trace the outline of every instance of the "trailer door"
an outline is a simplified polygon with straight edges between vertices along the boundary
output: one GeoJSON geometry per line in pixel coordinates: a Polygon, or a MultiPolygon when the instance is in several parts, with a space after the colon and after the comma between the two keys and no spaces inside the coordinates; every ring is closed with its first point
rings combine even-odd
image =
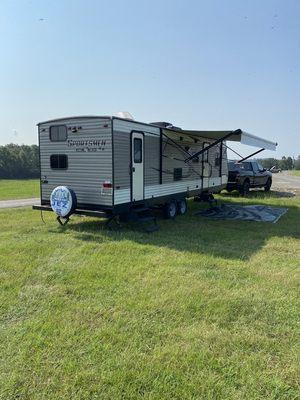
{"type": "Polygon", "coordinates": [[[138,201],[144,199],[144,137],[143,133],[137,132],[132,132],[131,139],[131,144],[132,152],[131,150],[132,158],[132,201],[138,201]]]}

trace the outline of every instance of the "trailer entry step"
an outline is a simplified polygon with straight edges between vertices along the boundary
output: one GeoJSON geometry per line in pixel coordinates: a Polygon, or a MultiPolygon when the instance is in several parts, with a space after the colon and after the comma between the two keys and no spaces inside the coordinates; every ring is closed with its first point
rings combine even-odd
{"type": "Polygon", "coordinates": [[[158,225],[153,225],[151,226],[150,226],[146,228],[145,227],[145,232],[150,233],[157,231],[160,229],[158,225]]]}
{"type": "Polygon", "coordinates": [[[135,222],[135,223],[139,223],[142,224],[143,228],[144,231],[149,233],[152,232],[159,230],[159,226],[157,224],[156,218],[153,212],[153,209],[150,208],[145,205],[141,205],[140,207],[132,207],[128,219],[135,222]]]}

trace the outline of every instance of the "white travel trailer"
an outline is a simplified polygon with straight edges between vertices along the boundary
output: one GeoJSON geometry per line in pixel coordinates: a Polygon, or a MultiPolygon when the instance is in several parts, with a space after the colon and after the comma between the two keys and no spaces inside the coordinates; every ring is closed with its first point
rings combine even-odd
{"type": "Polygon", "coordinates": [[[275,150],[277,144],[244,132],[239,129],[232,131],[204,131],[180,129],[166,122],[142,123],[131,119],[107,116],[79,116],[46,121],[38,124],[38,129],[40,152],[41,196],[41,205],[34,206],[35,209],[54,211],[61,217],[67,218],[72,213],[113,217],[141,209],[145,210],[152,206],[163,206],[166,217],[171,218],[185,213],[187,207],[186,198],[217,192],[226,187],[228,174],[227,165],[227,141],[236,141],[263,149],[275,150]],[[70,203],[64,212],[54,207],[60,204],[61,197],[70,197],[70,203]],[[69,190],[68,194],[60,192],[57,199],[53,190],[59,186],[69,190]]]}

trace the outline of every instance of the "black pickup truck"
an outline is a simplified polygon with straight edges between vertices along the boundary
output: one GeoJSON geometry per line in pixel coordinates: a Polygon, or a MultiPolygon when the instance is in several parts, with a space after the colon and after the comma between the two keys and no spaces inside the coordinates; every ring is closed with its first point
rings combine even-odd
{"type": "Polygon", "coordinates": [[[272,183],[272,173],[264,168],[256,161],[247,160],[243,162],[239,163],[235,161],[228,161],[228,181],[226,189],[230,192],[234,190],[238,190],[242,195],[248,195],[250,188],[263,188],[267,191],[269,191],[271,187],[272,183]]]}

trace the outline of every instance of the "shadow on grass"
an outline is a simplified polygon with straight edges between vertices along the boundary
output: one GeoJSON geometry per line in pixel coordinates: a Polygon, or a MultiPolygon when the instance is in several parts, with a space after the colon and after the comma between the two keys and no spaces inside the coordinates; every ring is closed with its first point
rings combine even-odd
{"type": "MultiPolygon", "coordinates": [[[[288,211],[276,224],[264,222],[260,222],[236,220],[216,220],[194,215],[198,211],[208,206],[190,201],[188,215],[178,217],[174,220],[165,220],[158,218],[160,230],[152,234],[144,233],[138,224],[126,224],[116,230],[109,230],[103,220],[86,218],[74,219],[67,227],[57,230],[56,234],[62,232],[66,229],[72,231],[76,239],[82,241],[102,243],[106,241],[133,241],[140,244],[160,247],[164,247],[183,252],[206,254],[228,259],[247,260],[263,247],[271,237],[294,238],[300,238],[300,218],[298,206],[290,205],[283,205],[288,207],[288,211]]],[[[257,204],[266,205],[266,199],[275,198],[276,194],[271,192],[268,194],[255,192],[246,199],[221,194],[218,199],[219,203],[223,202],[242,205],[257,204]]]]}

